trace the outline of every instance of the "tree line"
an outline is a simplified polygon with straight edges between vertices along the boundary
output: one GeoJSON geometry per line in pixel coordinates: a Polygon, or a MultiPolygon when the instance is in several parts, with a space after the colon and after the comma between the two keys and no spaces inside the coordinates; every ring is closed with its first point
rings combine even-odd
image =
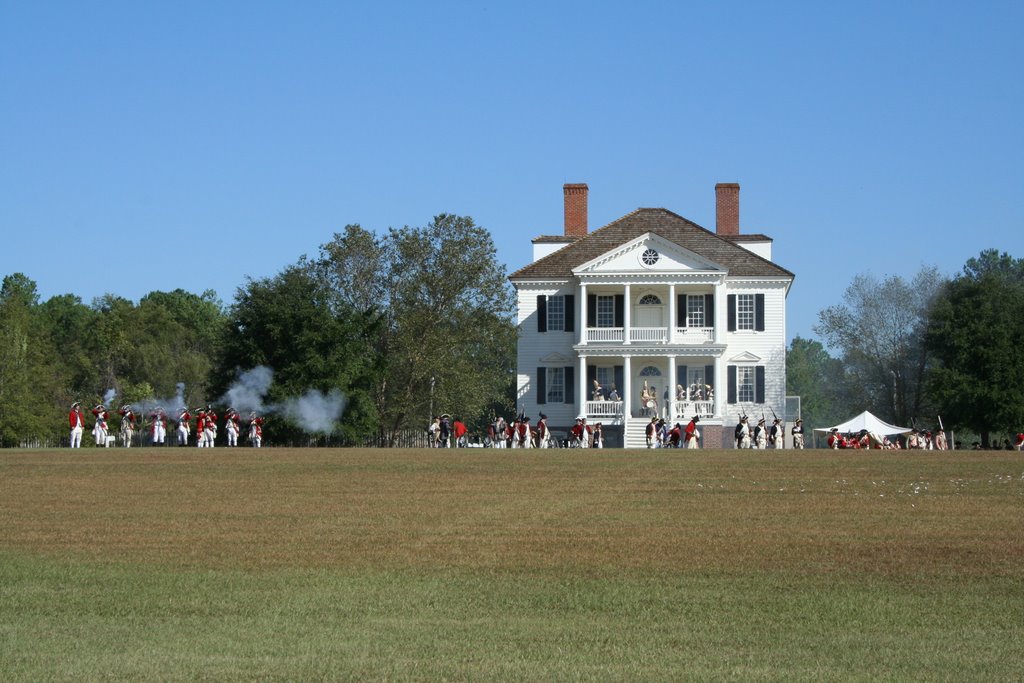
{"type": "Polygon", "coordinates": [[[925,267],[909,280],[897,274],[880,279],[870,275],[857,275],[845,291],[842,303],[821,310],[814,330],[824,341],[795,337],[787,351],[787,393],[802,396],[803,419],[808,426],[821,427],[840,422],[865,409],[894,424],[933,430],[941,416],[943,427],[976,436],[984,448],[1024,427],[1024,260],[990,249],[967,261],[960,273],[946,279],[933,267],[925,267]],[[838,351],[838,357],[831,357],[828,348],[838,351]]]}
{"type": "MultiPolygon", "coordinates": [[[[342,443],[393,443],[406,428],[426,428],[432,407],[483,423],[495,410],[510,411],[514,405],[515,342],[514,297],[488,232],[469,218],[442,213],[425,226],[391,229],[381,236],[354,224],[344,227],[312,257],[305,256],[273,276],[246,280],[227,306],[212,292],[151,292],[136,302],[108,293],[87,304],[71,292],[41,302],[36,283],[21,272],[5,276],[0,291],[0,446],[11,446],[66,437],[67,412],[75,400],[88,407],[114,395],[115,404],[159,401],[161,397],[181,397],[187,406],[218,404],[245,372],[258,367],[271,369],[273,378],[263,398],[270,406],[311,391],[338,392],[345,397],[345,414],[333,430],[342,443]]],[[[271,416],[264,430],[268,442],[288,442],[304,432],[299,421],[271,416]]],[[[164,405],[170,414],[183,406],[164,405]]]]}

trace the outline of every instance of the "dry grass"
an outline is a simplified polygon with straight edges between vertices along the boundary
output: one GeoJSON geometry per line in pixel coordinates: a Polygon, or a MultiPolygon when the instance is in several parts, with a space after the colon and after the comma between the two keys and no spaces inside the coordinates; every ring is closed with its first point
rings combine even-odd
{"type": "Polygon", "coordinates": [[[129,451],[12,452],[0,454],[0,547],[18,551],[98,561],[241,569],[297,567],[517,571],[571,571],[595,574],[626,572],[712,572],[863,573],[916,577],[924,575],[1024,575],[1024,536],[1018,529],[1024,507],[1024,461],[1010,453],[900,455],[726,451],[584,452],[313,450],[134,450],[129,451]]]}
{"type": "Polygon", "coordinates": [[[316,450],[134,449],[127,451],[0,452],[0,680],[11,681],[86,680],[418,680],[744,680],[1016,680],[1024,660],[1024,459],[1007,453],[902,454],[703,451],[580,452],[316,450]]]}

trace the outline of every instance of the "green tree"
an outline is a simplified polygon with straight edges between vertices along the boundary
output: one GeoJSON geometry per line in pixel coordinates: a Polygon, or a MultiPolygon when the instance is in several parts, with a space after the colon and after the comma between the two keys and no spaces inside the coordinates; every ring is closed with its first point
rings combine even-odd
{"type": "Polygon", "coordinates": [[[58,435],[60,428],[57,389],[52,366],[53,350],[47,335],[37,316],[38,298],[36,283],[23,274],[15,273],[4,278],[0,293],[0,444],[10,446],[34,439],[58,435]]]}
{"type": "Polygon", "coordinates": [[[389,441],[404,429],[425,427],[432,403],[436,413],[447,412],[480,423],[497,404],[512,409],[516,335],[512,317],[515,301],[503,266],[499,261],[489,232],[468,218],[443,213],[425,227],[393,229],[378,237],[358,226],[350,226],[322,247],[317,265],[337,304],[376,310],[383,320],[373,344],[382,354],[385,365],[376,382],[373,395],[380,418],[379,434],[389,441]]]}
{"type": "Polygon", "coordinates": [[[928,353],[923,341],[930,305],[946,279],[933,267],[924,267],[909,281],[898,275],[889,276],[880,282],[871,275],[856,275],[844,294],[842,304],[822,310],[814,331],[823,337],[828,347],[840,350],[848,379],[850,409],[869,409],[895,424],[907,424],[922,416],[934,414],[926,396],[926,379],[928,368],[928,353]]]}
{"type": "Polygon", "coordinates": [[[152,386],[155,395],[165,397],[173,395],[179,382],[186,387],[186,399],[191,402],[204,402],[209,400],[208,392],[215,361],[219,354],[227,320],[223,306],[212,289],[198,295],[179,289],[170,292],[152,292],[140,299],[128,336],[131,343],[130,362],[123,379],[133,383],[147,383],[152,386]]]}
{"type": "Polygon", "coordinates": [[[819,341],[796,336],[792,341],[786,355],[787,395],[800,395],[802,418],[807,431],[837,423],[850,417],[850,405],[847,382],[842,361],[831,357],[819,341]]]}
{"type": "Polygon", "coordinates": [[[980,435],[983,446],[988,447],[991,434],[1018,429],[1024,424],[1024,295],[1024,259],[1015,259],[996,250],[985,250],[977,257],[968,260],[961,273],[943,288],[932,309],[925,344],[937,361],[931,377],[930,386],[939,403],[947,427],[966,428],[980,435]]]}
{"type": "MultiPolygon", "coordinates": [[[[348,402],[339,430],[344,438],[354,440],[373,431],[376,419],[370,394],[379,356],[372,343],[376,322],[375,314],[330,304],[331,295],[308,262],[301,261],[273,278],[249,281],[241,288],[231,309],[215,386],[219,393],[225,393],[242,372],[263,365],[273,370],[273,382],[266,397],[267,404],[280,404],[314,389],[326,393],[336,390],[342,392],[348,402]]],[[[293,439],[302,431],[298,425],[274,418],[266,427],[268,439],[293,439]]]]}

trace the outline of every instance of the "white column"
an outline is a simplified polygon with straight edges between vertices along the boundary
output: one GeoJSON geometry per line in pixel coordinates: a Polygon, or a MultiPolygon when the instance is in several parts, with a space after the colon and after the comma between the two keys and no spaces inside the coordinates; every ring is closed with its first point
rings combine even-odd
{"type": "Polygon", "coordinates": [[[623,382],[622,393],[624,417],[624,421],[627,422],[631,416],[632,395],[633,395],[631,371],[631,357],[627,355],[623,359],[623,382]]]}
{"type": "Polygon", "coordinates": [[[714,309],[715,307],[713,343],[724,343],[728,317],[728,312],[727,308],[728,300],[724,281],[719,281],[714,287],[714,309]]]}
{"type": "Polygon", "coordinates": [[[670,419],[674,425],[676,418],[675,406],[676,400],[676,389],[677,359],[675,355],[670,355],[668,359],[669,361],[669,376],[670,380],[668,385],[669,389],[669,396],[668,407],[670,419]]]}
{"type": "Polygon", "coordinates": [[[579,308],[579,344],[584,346],[587,342],[587,289],[586,284],[579,284],[578,304],[579,308]]]}
{"type": "Polygon", "coordinates": [[[586,368],[587,364],[587,357],[580,354],[578,364],[578,378],[577,382],[578,386],[578,401],[579,409],[576,415],[586,415],[586,404],[588,392],[586,368]]]}
{"type": "Polygon", "coordinates": [[[676,302],[676,292],[675,283],[669,284],[668,319],[669,323],[668,336],[668,342],[671,344],[675,342],[677,324],[676,313],[677,309],[676,302]]]}
{"type": "Polygon", "coordinates": [[[624,344],[630,344],[631,314],[631,286],[628,284],[624,284],[624,327],[623,331],[624,337],[624,344]]]}

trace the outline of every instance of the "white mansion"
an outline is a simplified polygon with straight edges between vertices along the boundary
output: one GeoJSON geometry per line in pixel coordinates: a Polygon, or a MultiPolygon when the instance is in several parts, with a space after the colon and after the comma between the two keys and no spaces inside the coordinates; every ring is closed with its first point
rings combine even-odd
{"type": "Polygon", "coordinates": [[[564,235],[534,238],[534,262],[509,276],[518,293],[518,408],[535,421],[542,411],[556,434],[571,427],[577,416],[586,415],[588,423],[603,422],[606,446],[643,446],[644,429],[653,414],[684,424],[698,414],[705,447],[730,447],[732,430],[741,414],[771,419],[771,409],[782,415],[785,391],[785,302],[795,275],[771,261],[771,238],[760,234],[739,234],[739,185],[717,184],[717,232],[712,232],[664,208],[638,209],[593,232],[587,232],[587,185],[566,184],[564,235]]]}

